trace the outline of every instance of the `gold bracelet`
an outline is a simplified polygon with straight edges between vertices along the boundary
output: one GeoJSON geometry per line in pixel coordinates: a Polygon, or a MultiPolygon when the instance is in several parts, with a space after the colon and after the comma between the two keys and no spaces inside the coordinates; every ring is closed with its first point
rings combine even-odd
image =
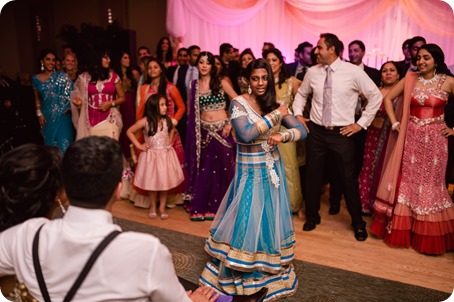
{"type": "Polygon", "coordinates": [[[292,135],[289,131],[290,130],[284,130],[279,132],[278,133],[282,135],[283,139],[284,144],[285,143],[289,141],[292,135]]]}
{"type": "Polygon", "coordinates": [[[278,124],[280,121],[282,117],[282,113],[277,109],[276,109],[272,111],[271,114],[273,118],[273,122],[274,124],[278,124]]]}

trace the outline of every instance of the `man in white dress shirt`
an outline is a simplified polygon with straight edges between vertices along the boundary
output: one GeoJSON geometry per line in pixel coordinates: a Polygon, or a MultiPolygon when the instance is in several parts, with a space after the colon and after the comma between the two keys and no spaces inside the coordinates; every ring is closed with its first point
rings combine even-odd
{"type": "MultiPolygon", "coordinates": [[[[32,255],[32,243],[39,227],[43,226],[40,232],[38,248],[38,258],[51,301],[62,301],[69,289],[75,281],[93,251],[104,238],[113,231],[121,231],[120,227],[114,223],[110,210],[113,203],[118,198],[121,189],[122,155],[119,144],[111,138],[92,136],[76,142],[66,151],[63,161],[63,178],[71,205],[63,218],[50,221],[45,218],[36,218],[6,230],[0,234],[0,276],[16,274],[18,280],[26,285],[30,294],[40,301],[45,301],[38,283],[32,255]]],[[[103,251],[76,292],[72,301],[214,301],[218,295],[211,297],[213,290],[206,288],[201,288],[188,295],[178,280],[169,251],[157,238],[148,234],[135,232],[125,232],[118,235],[103,251]]]]}
{"type": "Polygon", "coordinates": [[[328,151],[333,151],[336,155],[337,165],[341,175],[346,202],[352,221],[355,237],[359,242],[367,239],[366,224],[362,218],[358,182],[355,176],[355,144],[353,136],[362,129],[367,129],[374,117],[382,101],[382,97],[377,87],[364,71],[357,66],[343,61],[339,57],[339,50],[340,40],[333,34],[328,33],[321,35],[316,47],[315,53],[319,63],[308,70],[295,98],[293,108],[295,116],[300,120],[309,132],[307,140],[307,151],[306,193],[305,197],[306,205],[306,222],[303,227],[303,231],[312,231],[320,221],[320,189],[322,185],[322,174],[328,151]],[[369,101],[359,120],[355,123],[355,110],[360,93],[364,94],[369,101]],[[305,120],[302,115],[308,96],[312,96],[312,104],[310,114],[310,120],[305,120]]]}
{"type": "MultiPolygon", "coordinates": [[[[20,282],[25,284],[31,296],[40,301],[62,301],[67,295],[90,257],[104,239],[116,231],[121,231],[120,227],[114,223],[110,211],[114,201],[118,200],[121,189],[122,161],[122,153],[119,143],[108,137],[91,136],[78,141],[71,145],[65,153],[62,165],[62,174],[67,196],[71,204],[63,218],[50,221],[45,218],[35,218],[10,228],[0,233],[0,277],[15,274],[20,282]],[[37,245],[37,257],[40,269],[36,268],[33,255],[34,240],[39,229],[39,241],[37,245]],[[44,281],[38,281],[41,270],[44,281]],[[48,299],[44,298],[47,291],[48,299]]],[[[200,287],[187,293],[179,281],[174,268],[170,252],[157,238],[149,234],[134,232],[124,232],[117,235],[103,250],[76,291],[72,301],[175,301],[226,302],[261,301],[266,295],[266,288],[253,295],[225,296],[216,294],[212,288],[200,287]]]]}
{"type": "Polygon", "coordinates": [[[190,93],[190,85],[193,80],[198,79],[198,66],[196,65],[198,56],[199,56],[200,52],[200,47],[196,45],[193,45],[188,48],[189,59],[188,62],[189,64],[185,77],[186,90],[187,100],[189,100],[191,96],[190,93]]]}

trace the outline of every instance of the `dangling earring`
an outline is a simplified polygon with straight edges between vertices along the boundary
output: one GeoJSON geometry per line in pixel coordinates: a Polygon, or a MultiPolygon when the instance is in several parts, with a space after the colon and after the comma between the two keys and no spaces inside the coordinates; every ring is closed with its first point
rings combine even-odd
{"type": "Polygon", "coordinates": [[[40,68],[43,73],[44,71],[44,65],[42,61],[41,62],[41,68],[40,68]]]}
{"type": "Polygon", "coordinates": [[[248,90],[247,91],[250,96],[252,94],[252,90],[250,85],[248,85],[248,90]]]}
{"type": "Polygon", "coordinates": [[[434,72],[434,77],[436,75],[436,71],[437,65],[435,65],[434,72]]]}

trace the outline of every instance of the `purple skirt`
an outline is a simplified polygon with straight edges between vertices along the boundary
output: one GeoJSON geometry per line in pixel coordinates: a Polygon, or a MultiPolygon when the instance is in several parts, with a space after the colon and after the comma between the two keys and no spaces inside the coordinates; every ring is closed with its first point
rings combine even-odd
{"type": "MultiPolygon", "coordinates": [[[[202,146],[201,150],[200,163],[198,174],[195,175],[194,184],[192,195],[192,199],[190,203],[190,212],[191,216],[197,215],[203,217],[207,214],[207,216],[214,216],[233,178],[235,171],[236,145],[231,135],[224,139],[231,147],[229,148],[215,138],[212,137],[208,144],[202,146]]],[[[201,133],[202,141],[206,140],[208,133],[205,129],[201,128],[201,133]]],[[[222,130],[216,132],[222,136],[222,130]]]]}

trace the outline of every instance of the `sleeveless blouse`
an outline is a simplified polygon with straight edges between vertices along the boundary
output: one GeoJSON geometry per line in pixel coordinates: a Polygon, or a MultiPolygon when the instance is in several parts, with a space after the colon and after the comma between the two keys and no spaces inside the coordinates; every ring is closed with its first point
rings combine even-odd
{"type": "Polygon", "coordinates": [[[147,120],[146,126],[143,129],[144,137],[145,141],[151,149],[153,149],[158,150],[167,148],[170,144],[170,140],[168,128],[167,123],[165,120],[161,120],[158,124],[158,129],[156,132],[153,136],[148,136],[149,125],[147,120]]]}
{"type": "Polygon", "coordinates": [[[411,97],[410,114],[410,119],[418,123],[428,124],[435,122],[440,122],[444,120],[444,108],[448,100],[448,93],[440,88],[446,79],[446,75],[443,74],[440,78],[437,87],[429,87],[431,88],[419,87],[415,88],[413,92],[411,97]]]}
{"type": "Polygon", "coordinates": [[[211,92],[211,90],[207,92],[201,93],[199,93],[199,104],[201,112],[206,111],[210,111],[225,110],[226,108],[226,98],[223,90],[221,89],[218,94],[214,95],[211,92]]]}

